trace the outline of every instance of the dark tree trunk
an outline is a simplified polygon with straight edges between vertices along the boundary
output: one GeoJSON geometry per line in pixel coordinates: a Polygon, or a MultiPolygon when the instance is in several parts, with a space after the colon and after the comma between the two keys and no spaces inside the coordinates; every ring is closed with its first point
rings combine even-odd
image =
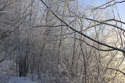
{"type": "Polygon", "coordinates": [[[25,59],[23,59],[19,61],[19,77],[26,77],[28,70],[28,62],[27,64],[25,59]]]}

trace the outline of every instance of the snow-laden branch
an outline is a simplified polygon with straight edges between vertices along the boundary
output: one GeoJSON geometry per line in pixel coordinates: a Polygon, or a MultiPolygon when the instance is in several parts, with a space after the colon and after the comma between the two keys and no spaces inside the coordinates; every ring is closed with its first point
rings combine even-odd
{"type": "Polygon", "coordinates": [[[110,68],[106,68],[109,69],[114,70],[119,72],[125,75],[125,73],[117,69],[110,68]]]}
{"type": "Polygon", "coordinates": [[[100,6],[94,8],[93,10],[100,9],[105,9],[118,3],[121,3],[125,2],[125,0],[115,2],[114,0],[113,0],[111,1],[110,1],[100,6]],[[115,3],[111,4],[109,3],[111,3],[113,2],[115,3]],[[104,7],[102,6],[105,6],[106,5],[108,6],[104,7]],[[108,4],[110,4],[110,5],[107,5],[108,4]]]}
{"type": "MultiPolygon", "coordinates": [[[[51,12],[55,17],[61,21],[72,30],[76,32],[89,39],[92,41],[104,46],[111,48],[111,49],[120,51],[125,53],[125,50],[111,46],[104,43],[98,41],[88,36],[81,32],[76,30],[76,29],[73,28],[60,18],[49,8],[43,0],[40,1],[47,7],[50,12],[51,10],[51,12]]],[[[125,31],[125,30],[118,27],[114,25],[110,24],[104,23],[105,24],[115,27],[124,31],[125,31]]],[[[85,18],[85,19],[98,22],[103,24],[103,22],[100,22],[89,18],[85,18]]]]}

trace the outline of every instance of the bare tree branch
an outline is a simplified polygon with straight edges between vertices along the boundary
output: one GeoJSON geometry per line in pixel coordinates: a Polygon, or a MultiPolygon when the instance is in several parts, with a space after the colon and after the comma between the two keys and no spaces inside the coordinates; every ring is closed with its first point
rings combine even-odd
{"type": "MultiPolygon", "coordinates": [[[[115,25],[103,22],[98,21],[90,18],[83,18],[89,20],[100,23],[100,24],[104,24],[115,27],[118,29],[119,29],[125,32],[125,30],[115,25]]],[[[121,21],[116,20],[116,21],[121,22],[121,21]]],[[[125,24],[124,21],[123,23],[125,24]]]]}
{"type": "Polygon", "coordinates": [[[93,10],[100,9],[105,9],[118,3],[122,3],[125,2],[125,0],[116,2],[113,0],[111,1],[110,1],[104,4],[93,9],[93,10]],[[111,3],[112,2],[114,1],[114,3],[110,5],[108,5],[107,4],[111,3]],[[106,4],[108,6],[104,7],[101,6],[104,6],[105,6],[106,4]],[[103,7],[101,8],[99,7],[103,7]]]}
{"type": "MultiPolygon", "coordinates": [[[[89,44],[85,41],[81,39],[77,38],[74,38],[84,42],[85,44],[91,47],[97,49],[95,50],[104,51],[114,51],[114,49],[106,49],[108,50],[101,49],[89,44]]],[[[72,36],[72,38],[73,38],[73,37],[72,36]]]]}
{"type": "Polygon", "coordinates": [[[125,75],[125,73],[117,69],[110,68],[106,68],[109,69],[114,70],[119,72],[125,75]]]}
{"type": "MultiPolygon", "coordinates": [[[[72,30],[78,33],[91,40],[92,41],[93,41],[99,44],[113,49],[113,50],[117,50],[123,52],[125,52],[125,50],[111,46],[98,41],[88,36],[83,33],[76,30],[70,26],[64,21],[55,14],[46,4],[43,0],[40,1],[50,10],[53,15],[61,21],[72,30]]],[[[105,24],[116,27],[124,31],[125,31],[125,30],[120,28],[120,27],[113,25],[101,22],[88,18],[84,18],[90,20],[101,23],[105,24]]]]}
{"type": "MultiPolygon", "coordinates": [[[[100,22],[105,22],[112,21],[119,22],[125,24],[125,22],[119,20],[113,19],[110,19],[106,20],[100,22]]],[[[101,23],[99,24],[95,24],[97,25],[90,26],[83,30],[84,31],[90,28],[95,27],[99,25],[101,25],[101,23]]]]}

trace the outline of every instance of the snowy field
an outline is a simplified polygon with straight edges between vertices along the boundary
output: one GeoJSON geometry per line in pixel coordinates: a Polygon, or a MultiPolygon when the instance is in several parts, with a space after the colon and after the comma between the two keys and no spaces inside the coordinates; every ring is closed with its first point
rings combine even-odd
{"type": "Polygon", "coordinates": [[[0,63],[0,83],[71,83],[73,82],[64,81],[68,79],[62,79],[61,81],[57,78],[60,78],[58,76],[56,77],[52,76],[48,74],[39,73],[36,74],[37,73],[27,74],[27,77],[19,77],[16,71],[16,64],[9,60],[6,60],[0,63]],[[39,74],[39,76],[37,75],[39,74]],[[40,76],[40,78],[38,77],[40,76]]]}

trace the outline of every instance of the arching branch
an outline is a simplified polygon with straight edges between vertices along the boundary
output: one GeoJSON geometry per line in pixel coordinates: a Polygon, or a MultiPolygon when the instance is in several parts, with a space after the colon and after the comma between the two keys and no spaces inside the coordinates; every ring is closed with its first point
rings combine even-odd
{"type": "MultiPolygon", "coordinates": [[[[52,11],[51,12],[55,17],[61,21],[72,30],[76,32],[89,39],[92,41],[104,46],[111,48],[111,49],[120,51],[125,53],[125,50],[111,46],[104,43],[98,41],[90,37],[79,31],[78,31],[70,26],[64,21],[55,14],[46,4],[43,0],[40,1],[50,10],[48,11],[52,11]]],[[[124,31],[125,31],[125,30],[118,27],[119,26],[112,25],[105,23],[104,24],[112,26],[120,29],[124,31]]],[[[94,21],[97,21],[92,19],[87,18],[84,19],[86,19],[94,21]]],[[[98,20],[97,22],[99,22],[98,20]]],[[[101,22],[100,21],[100,23],[101,23],[101,22]]]]}

